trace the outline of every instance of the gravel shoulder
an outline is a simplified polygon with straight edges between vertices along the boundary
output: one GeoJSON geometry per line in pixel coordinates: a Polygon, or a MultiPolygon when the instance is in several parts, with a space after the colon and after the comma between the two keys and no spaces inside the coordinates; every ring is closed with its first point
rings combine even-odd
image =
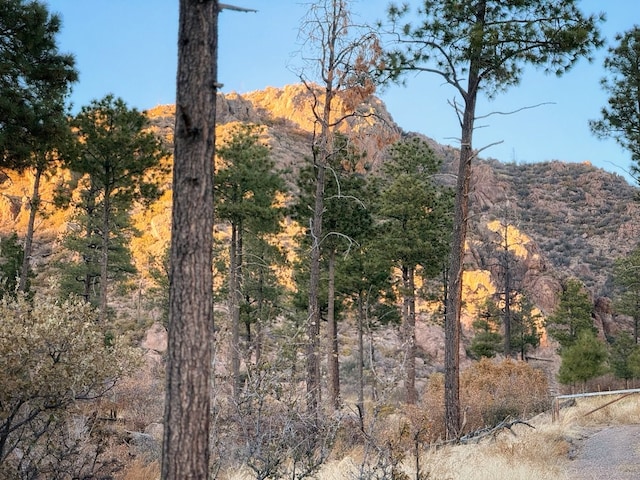
{"type": "Polygon", "coordinates": [[[621,426],[610,426],[599,429],[578,442],[576,450],[567,466],[566,475],[567,480],[588,480],[592,479],[621,480],[640,479],[640,425],[623,425],[621,426]]]}

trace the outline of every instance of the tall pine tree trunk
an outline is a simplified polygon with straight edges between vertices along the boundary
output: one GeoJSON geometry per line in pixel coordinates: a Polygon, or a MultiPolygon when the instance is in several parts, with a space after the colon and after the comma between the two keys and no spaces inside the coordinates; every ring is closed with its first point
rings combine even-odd
{"type": "Polygon", "coordinates": [[[212,278],[213,214],[213,161],[215,150],[215,123],[217,83],[217,63],[218,1],[180,0],[179,15],[177,85],[170,271],[169,325],[162,465],[162,480],[209,479],[211,379],[213,331],[212,278]]]}
{"type": "Polygon", "coordinates": [[[325,160],[323,157],[320,161],[316,161],[316,184],[315,199],[311,229],[312,244],[310,258],[309,305],[308,310],[307,329],[307,339],[306,366],[307,410],[315,416],[320,403],[320,376],[319,353],[320,314],[319,297],[320,273],[320,243],[322,232],[322,215],[324,207],[325,160]]]}
{"type": "Polygon", "coordinates": [[[503,353],[506,359],[511,356],[511,292],[512,288],[510,259],[509,254],[508,225],[505,218],[503,234],[504,238],[504,282],[504,294],[505,298],[504,303],[504,344],[503,353]]]}
{"type": "Polygon", "coordinates": [[[358,386],[357,407],[360,423],[360,429],[364,431],[365,412],[364,409],[364,353],[363,330],[364,317],[363,298],[362,292],[359,292],[358,297],[357,326],[358,349],[357,354],[357,368],[358,386]]]}
{"type": "Polygon", "coordinates": [[[414,267],[402,266],[402,274],[404,295],[403,304],[403,323],[405,350],[405,380],[406,402],[412,405],[417,403],[417,393],[415,385],[416,373],[416,344],[415,321],[415,296],[414,267]]]}
{"type": "MultiPolygon", "coordinates": [[[[257,311],[258,313],[255,324],[255,331],[253,347],[254,352],[255,364],[260,366],[261,360],[263,336],[262,325],[264,314],[263,310],[264,308],[264,275],[262,267],[259,272],[259,286],[257,304],[257,311]]],[[[264,258],[261,258],[261,263],[264,264],[264,258]]]]}
{"type": "Polygon", "coordinates": [[[459,374],[460,362],[459,352],[460,340],[460,321],[462,306],[462,289],[463,267],[469,210],[469,198],[472,160],[474,155],[472,149],[472,139],[476,99],[474,93],[467,98],[463,117],[462,140],[458,173],[454,211],[454,223],[449,266],[449,277],[447,291],[445,323],[445,418],[447,439],[458,438],[460,426],[459,374]]]}
{"type": "Polygon", "coordinates": [[[35,219],[39,208],[40,202],[39,190],[41,177],[43,172],[42,164],[39,161],[35,169],[34,176],[34,180],[31,199],[29,203],[30,205],[30,210],[25,240],[23,262],[21,268],[21,272],[19,282],[19,290],[25,293],[28,289],[28,281],[30,270],[30,263],[34,233],[35,219]]]}
{"type": "Polygon", "coordinates": [[[329,276],[328,295],[327,330],[327,335],[328,339],[327,346],[327,350],[329,386],[330,399],[335,410],[339,409],[340,405],[340,389],[339,366],[339,359],[337,325],[335,314],[335,250],[329,251],[329,265],[328,272],[329,276]]]}
{"type": "Polygon", "coordinates": [[[505,295],[504,318],[504,356],[506,358],[511,356],[511,325],[512,321],[511,316],[511,275],[508,262],[505,275],[505,295]]]}
{"type": "Polygon", "coordinates": [[[104,324],[107,320],[108,282],[108,264],[110,241],[110,198],[107,192],[105,192],[105,198],[103,199],[101,235],[101,239],[102,243],[101,247],[100,270],[100,319],[104,324]]]}
{"type": "Polygon", "coordinates": [[[231,324],[230,354],[231,360],[231,370],[234,400],[238,401],[240,392],[240,344],[239,339],[240,319],[239,300],[238,302],[239,290],[239,282],[238,278],[239,272],[239,261],[238,247],[239,230],[236,222],[232,222],[231,227],[231,236],[229,258],[230,256],[228,307],[231,324]]]}
{"type": "MultiPolygon", "coordinates": [[[[90,302],[91,298],[92,288],[94,286],[96,275],[95,277],[94,266],[97,261],[96,254],[92,252],[90,257],[89,255],[82,260],[85,262],[86,272],[82,281],[83,285],[83,296],[86,302],[90,302]]],[[[91,187],[87,200],[85,211],[88,219],[90,219],[96,214],[95,195],[94,189],[91,187]]],[[[93,242],[94,231],[93,222],[90,220],[87,224],[85,233],[87,242],[93,242]]]]}
{"type": "MultiPolygon", "coordinates": [[[[469,201],[472,159],[475,156],[472,145],[477,97],[480,80],[481,54],[481,45],[475,45],[470,57],[467,87],[464,97],[464,111],[462,115],[461,140],[454,207],[454,220],[449,267],[449,278],[447,290],[445,321],[445,425],[447,439],[453,439],[459,437],[461,420],[460,413],[459,381],[460,365],[459,349],[460,343],[460,321],[462,309],[462,285],[465,249],[469,211],[469,201]]],[[[486,1],[479,1],[476,7],[476,25],[480,26],[484,24],[486,13],[486,1]]]]}

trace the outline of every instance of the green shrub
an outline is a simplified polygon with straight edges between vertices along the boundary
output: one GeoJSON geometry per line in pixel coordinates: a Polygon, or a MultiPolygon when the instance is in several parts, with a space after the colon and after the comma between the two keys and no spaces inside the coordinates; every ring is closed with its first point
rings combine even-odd
{"type": "Polygon", "coordinates": [[[85,455],[95,456],[93,464],[97,469],[103,466],[96,454],[103,450],[105,437],[97,438],[88,418],[78,408],[79,404],[99,398],[111,390],[117,381],[137,366],[139,357],[134,349],[122,345],[115,339],[107,346],[104,331],[98,323],[96,310],[82,300],[71,298],[64,302],[57,302],[48,297],[35,297],[32,302],[18,294],[15,299],[7,298],[0,301],[0,386],[0,474],[19,479],[18,472],[31,471],[34,476],[28,478],[87,478],[97,471],[86,471],[87,464],[81,457],[85,455]],[[88,449],[93,440],[101,444],[88,449]],[[87,437],[91,431],[91,442],[87,437]]]}

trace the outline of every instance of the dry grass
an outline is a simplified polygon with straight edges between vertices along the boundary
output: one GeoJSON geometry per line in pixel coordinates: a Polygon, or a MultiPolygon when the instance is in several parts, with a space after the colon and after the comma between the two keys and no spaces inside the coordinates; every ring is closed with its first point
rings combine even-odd
{"type": "MultiPolygon", "coordinates": [[[[510,431],[505,429],[493,436],[486,437],[474,444],[426,448],[420,458],[423,480],[562,480],[567,478],[567,466],[580,441],[604,426],[640,423],[640,395],[632,395],[605,406],[617,397],[611,396],[593,397],[577,400],[574,406],[561,409],[559,421],[552,422],[550,413],[546,412],[528,420],[535,429],[519,423],[510,431]]],[[[368,477],[360,472],[363,454],[361,445],[347,453],[345,457],[327,463],[317,476],[318,480],[360,480],[368,477]]],[[[158,462],[147,464],[141,461],[137,461],[126,469],[120,480],[154,480],[160,477],[158,462]]],[[[221,480],[249,480],[255,478],[249,471],[237,469],[218,476],[221,480]]],[[[408,452],[402,466],[409,479],[416,479],[413,456],[408,452]]]]}
{"type": "MultiPolygon", "coordinates": [[[[534,429],[521,425],[513,426],[513,432],[505,430],[493,437],[486,438],[475,444],[450,446],[430,449],[423,454],[421,460],[424,478],[442,480],[561,480],[566,478],[566,467],[579,442],[591,433],[605,426],[640,423],[640,397],[634,394],[593,412],[615,398],[611,396],[594,397],[578,400],[574,406],[562,409],[559,422],[552,422],[549,412],[539,415],[530,421],[534,429]]],[[[358,465],[349,457],[327,465],[318,477],[319,480],[347,480],[358,479],[358,465]]],[[[405,461],[404,470],[411,479],[415,478],[415,471],[410,458],[405,461]]],[[[237,480],[242,477],[232,477],[237,480]]]]}
{"type": "Polygon", "coordinates": [[[158,462],[145,463],[143,460],[137,459],[126,468],[122,475],[117,478],[120,480],[156,480],[160,478],[160,466],[158,462]]]}
{"type": "Polygon", "coordinates": [[[607,395],[577,399],[575,405],[570,408],[562,409],[560,413],[560,424],[577,426],[582,427],[592,427],[608,425],[617,425],[636,424],[640,423],[640,394],[634,394],[622,398],[618,395],[607,395]]]}
{"type": "MultiPolygon", "coordinates": [[[[370,417],[372,438],[376,438],[377,447],[391,449],[385,453],[401,460],[401,470],[407,476],[385,476],[371,470],[366,473],[362,467],[364,460],[372,461],[371,453],[375,448],[367,447],[358,433],[357,425],[345,425],[344,438],[340,437],[333,450],[333,460],[325,464],[316,478],[320,480],[416,479],[413,439],[418,438],[424,442],[420,458],[422,480],[562,480],[568,478],[567,467],[582,440],[605,425],[640,424],[640,395],[629,396],[613,403],[613,395],[578,399],[573,406],[561,409],[559,421],[553,422],[549,411],[527,420],[534,428],[519,424],[467,445],[432,446],[442,437],[438,426],[441,422],[441,388],[439,376],[433,375],[434,382],[425,393],[423,405],[414,409],[403,408],[401,412],[390,405],[376,418],[370,417]]],[[[474,407],[468,410],[470,424],[494,418],[481,412],[529,412],[531,406],[550,405],[550,401],[544,402],[539,390],[547,389],[545,383],[523,365],[506,362],[496,362],[492,364],[482,364],[465,376],[463,400],[474,407]],[[487,389],[494,392],[493,396],[485,394],[487,389]]],[[[130,393],[142,384],[153,390],[155,375],[150,374],[145,378],[132,379],[132,384],[123,383],[118,399],[125,404],[127,416],[136,416],[140,414],[135,407],[141,399],[130,393]]],[[[155,480],[159,478],[158,461],[147,463],[140,457],[127,467],[118,480],[155,480]]],[[[256,477],[248,469],[238,466],[216,476],[222,480],[250,480],[256,477]]],[[[155,421],[160,412],[160,401],[153,415],[146,414],[145,421],[155,421]]]]}
{"type": "MultiPolygon", "coordinates": [[[[506,438],[504,434],[493,440],[471,445],[462,445],[433,448],[424,453],[421,458],[421,472],[424,479],[455,480],[558,480],[563,478],[563,466],[571,445],[557,433],[543,432],[531,435],[525,433],[523,428],[515,428],[517,435],[516,440],[506,438]]],[[[359,466],[350,457],[326,466],[318,477],[319,480],[347,480],[365,478],[359,475],[359,466]]],[[[415,478],[415,468],[411,467],[412,459],[406,459],[403,469],[410,479],[415,478]]]]}

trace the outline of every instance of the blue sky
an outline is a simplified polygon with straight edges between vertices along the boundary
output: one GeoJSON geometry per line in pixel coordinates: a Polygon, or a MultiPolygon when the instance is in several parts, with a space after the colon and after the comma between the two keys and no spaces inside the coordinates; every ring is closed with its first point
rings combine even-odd
{"type": "MultiPolygon", "coordinates": [[[[109,93],[122,97],[129,105],[143,110],[157,105],[174,103],[177,54],[178,0],[45,0],[51,10],[62,15],[62,29],[57,40],[61,51],[74,54],[80,77],[71,97],[75,109],[109,93]]],[[[566,75],[558,78],[533,70],[526,72],[520,86],[510,89],[491,102],[480,101],[477,114],[481,115],[496,111],[510,111],[543,103],[547,105],[508,116],[495,115],[477,123],[484,126],[475,132],[474,145],[478,149],[496,142],[503,142],[485,150],[481,155],[502,161],[530,162],[557,160],[572,162],[588,161],[601,168],[623,175],[630,165],[630,154],[622,149],[612,140],[598,140],[589,132],[588,119],[597,119],[608,98],[598,83],[603,74],[602,61],[607,51],[602,49],[591,64],[584,59],[566,75]]],[[[224,11],[220,15],[219,62],[219,81],[225,85],[221,91],[242,93],[262,89],[268,86],[279,87],[297,82],[296,68],[300,67],[298,31],[308,0],[224,0],[228,3],[258,10],[256,14],[224,11]]],[[[455,114],[447,102],[456,93],[434,76],[420,74],[407,78],[406,87],[392,86],[378,93],[394,119],[404,130],[423,133],[441,143],[455,145],[460,132],[455,114]]],[[[606,12],[607,22],[601,26],[604,36],[611,41],[616,33],[625,31],[640,23],[640,3],[636,0],[584,0],[579,2],[584,12],[606,12]]],[[[354,14],[366,22],[384,18],[388,0],[360,0],[353,3],[354,14]]]]}

